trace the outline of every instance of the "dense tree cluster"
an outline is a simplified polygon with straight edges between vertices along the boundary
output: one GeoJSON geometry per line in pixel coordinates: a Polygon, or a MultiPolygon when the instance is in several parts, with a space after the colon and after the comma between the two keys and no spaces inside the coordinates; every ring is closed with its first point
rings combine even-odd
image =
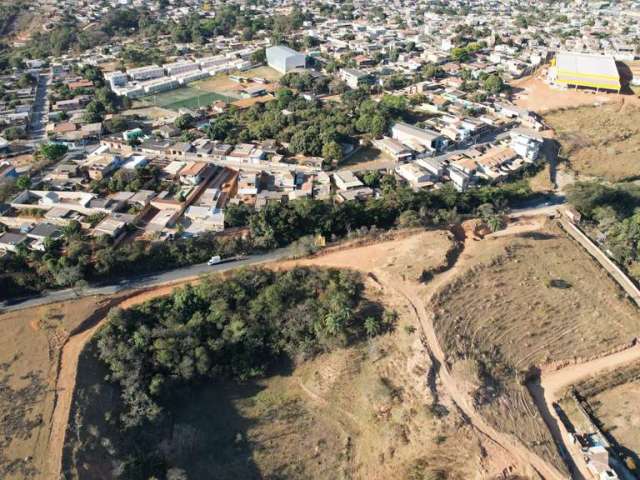
{"type": "Polygon", "coordinates": [[[600,241],[617,262],[625,268],[636,280],[640,281],[640,186],[634,183],[624,183],[613,185],[595,182],[579,182],[568,187],[568,199],[582,215],[584,223],[587,229],[592,230],[592,236],[600,241]]]}
{"type": "Polygon", "coordinates": [[[306,199],[296,200],[285,205],[272,203],[259,210],[244,217],[251,228],[252,237],[255,247],[268,248],[286,245],[302,236],[312,234],[321,234],[328,238],[342,237],[349,232],[364,227],[390,228],[397,224],[403,212],[413,211],[422,225],[430,225],[455,222],[459,215],[477,214],[480,206],[488,204],[496,205],[499,209],[516,201],[525,199],[532,194],[525,180],[497,187],[486,186],[460,193],[450,186],[434,191],[421,190],[416,192],[409,188],[396,185],[393,176],[387,176],[381,179],[368,178],[369,182],[380,184],[382,196],[362,202],[346,202],[339,204],[334,204],[306,199]]]}
{"type": "Polygon", "coordinates": [[[329,87],[330,79],[325,76],[314,76],[308,72],[290,72],[283,76],[279,81],[281,86],[291,88],[303,92],[310,92],[317,95],[329,93],[329,87]]]}
{"type": "Polygon", "coordinates": [[[131,170],[127,169],[120,169],[111,176],[98,180],[92,181],[91,186],[91,192],[104,195],[112,193],[126,191],[136,192],[142,189],[154,191],[158,192],[165,188],[170,189],[170,182],[163,182],[160,167],[148,165],[143,167],[131,170]]]}
{"type": "Polygon", "coordinates": [[[72,51],[79,52],[97,45],[107,43],[108,39],[116,35],[128,35],[139,30],[144,21],[148,17],[148,13],[144,10],[125,8],[116,8],[108,11],[94,28],[83,30],[79,28],[76,19],[70,17],[64,18],[49,31],[37,32],[33,35],[24,52],[30,58],[46,58],[50,56],[57,56],[72,51]]]}
{"type": "MultiPolygon", "coordinates": [[[[276,91],[276,100],[266,104],[257,104],[246,110],[231,110],[213,120],[207,129],[208,136],[212,139],[233,143],[274,138],[283,143],[287,143],[291,153],[318,156],[326,154],[332,159],[338,160],[342,153],[338,153],[339,144],[356,142],[355,136],[359,134],[367,134],[377,138],[385,133],[393,121],[407,115],[407,100],[400,96],[384,95],[380,101],[373,100],[365,90],[351,90],[343,94],[341,103],[323,104],[316,100],[307,100],[287,87],[276,91]]],[[[290,77],[291,82],[297,81],[298,77],[290,77]]]]}
{"type": "Polygon", "coordinates": [[[121,397],[126,407],[121,418],[125,427],[136,426],[147,420],[156,420],[162,411],[162,397],[177,384],[189,384],[210,379],[232,379],[243,380],[264,375],[269,367],[284,356],[291,358],[307,357],[332,348],[347,345],[348,341],[382,330],[382,318],[370,317],[365,331],[365,319],[358,311],[362,298],[363,286],[357,274],[345,271],[298,268],[285,272],[257,269],[242,270],[228,278],[209,278],[195,286],[188,286],[177,290],[170,297],[151,301],[129,310],[112,310],[107,324],[98,336],[97,343],[100,357],[110,369],[110,378],[122,387],[121,397]]]}
{"type": "Polygon", "coordinates": [[[240,32],[244,40],[251,40],[259,31],[269,31],[272,35],[274,44],[287,43],[290,34],[301,27],[305,20],[311,19],[310,14],[298,8],[294,8],[289,15],[281,15],[269,16],[250,9],[240,10],[230,5],[216,10],[215,17],[202,18],[198,15],[192,15],[169,27],[174,40],[178,42],[187,42],[204,43],[208,40],[217,36],[230,36],[240,32]]]}

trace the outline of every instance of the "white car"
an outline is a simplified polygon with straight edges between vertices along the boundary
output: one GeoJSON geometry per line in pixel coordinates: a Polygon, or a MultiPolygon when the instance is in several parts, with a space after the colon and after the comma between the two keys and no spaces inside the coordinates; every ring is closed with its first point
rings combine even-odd
{"type": "Polygon", "coordinates": [[[221,262],[221,257],[218,255],[214,256],[212,256],[207,263],[210,266],[217,264],[221,262]]]}

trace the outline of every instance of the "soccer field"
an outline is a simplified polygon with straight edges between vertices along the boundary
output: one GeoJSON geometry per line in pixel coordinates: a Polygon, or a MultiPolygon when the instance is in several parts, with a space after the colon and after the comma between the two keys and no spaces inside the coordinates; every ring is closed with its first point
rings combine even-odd
{"type": "Polygon", "coordinates": [[[184,87],[178,89],[144,97],[138,100],[140,106],[156,106],[172,110],[178,110],[181,108],[195,109],[201,107],[205,107],[218,100],[221,100],[229,103],[238,99],[240,97],[234,97],[214,92],[209,92],[191,87],[184,87]]]}

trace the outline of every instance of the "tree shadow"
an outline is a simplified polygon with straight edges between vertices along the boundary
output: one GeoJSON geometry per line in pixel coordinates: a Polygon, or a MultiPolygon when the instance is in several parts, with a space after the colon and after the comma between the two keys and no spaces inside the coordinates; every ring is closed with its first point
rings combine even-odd
{"type": "Polygon", "coordinates": [[[551,240],[557,238],[557,235],[541,232],[531,231],[533,232],[524,232],[514,235],[519,238],[529,239],[536,240],[551,240]]]}
{"type": "MultiPolygon", "coordinates": [[[[211,478],[214,471],[216,479],[260,479],[262,475],[252,458],[254,446],[248,441],[248,433],[255,421],[242,415],[237,405],[256,396],[264,387],[255,382],[240,384],[232,382],[202,382],[194,387],[184,386],[175,387],[161,402],[164,412],[161,421],[123,430],[118,419],[123,410],[121,387],[105,380],[109,372],[98,358],[96,344],[92,341],[81,354],[63,454],[63,478],[121,478],[146,480],[153,477],[165,479],[169,470],[178,478],[192,479],[211,478]]],[[[286,372],[288,367],[284,362],[282,371],[286,372]]]]}

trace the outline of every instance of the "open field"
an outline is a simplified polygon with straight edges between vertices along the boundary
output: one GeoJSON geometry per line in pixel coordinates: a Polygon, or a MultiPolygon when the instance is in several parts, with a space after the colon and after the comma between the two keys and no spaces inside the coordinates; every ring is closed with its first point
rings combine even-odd
{"type": "Polygon", "coordinates": [[[640,362],[636,362],[578,383],[575,387],[582,397],[586,399],[593,411],[596,417],[601,423],[603,431],[611,435],[620,445],[633,452],[637,457],[640,453],[640,397],[640,362]]]}
{"type": "MultiPolygon", "coordinates": [[[[482,240],[468,237],[463,243],[447,231],[408,232],[392,240],[331,248],[312,258],[274,263],[273,268],[289,268],[295,265],[350,268],[366,275],[366,297],[398,313],[394,330],[367,342],[292,365],[284,365],[265,380],[242,385],[208,385],[186,391],[176,391],[172,399],[179,408],[171,428],[142,434],[135,442],[146,447],[162,439],[158,460],[177,464],[196,477],[214,467],[220,478],[422,478],[437,474],[446,478],[490,478],[506,474],[532,478],[566,478],[567,472],[550,435],[521,380],[528,367],[562,364],[601,355],[629,342],[637,330],[637,313],[595,263],[551,223],[543,227],[540,219],[526,219],[482,240]]],[[[105,373],[89,348],[84,348],[64,459],[67,478],[92,478],[109,475],[113,468],[109,451],[121,444],[121,433],[112,431],[108,419],[118,414],[113,403],[119,392],[103,380],[105,373]]],[[[154,290],[134,301],[152,298],[154,290]]],[[[154,292],[165,296],[167,287],[154,292]]]]}
{"type": "Polygon", "coordinates": [[[640,414],[640,382],[637,377],[635,380],[612,388],[597,395],[589,400],[589,404],[593,407],[595,415],[604,427],[604,431],[612,435],[621,446],[633,452],[636,456],[640,455],[640,414]]]}
{"type": "Polygon", "coordinates": [[[559,392],[561,399],[559,403],[563,411],[573,426],[580,432],[590,432],[594,430],[591,424],[579,410],[575,401],[570,394],[574,388],[588,405],[593,419],[612,444],[617,454],[626,464],[629,469],[636,475],[640,474],[640,437],[638,433],[640,426],[640,362],[637,355],[634,361],[626,362],[616,368],[611,368],[597,374],[591,371],[591,376],[575,383],[559,392]]]}
{"type": "Polygon", "coordinates": [[[640,152],[640,107],[625,100],[596,107],[586,107],[551,112],[545,116],[545,121],[557,132],[557,139],[561,145],[561,155],[568,159],[570,168],[579,174],[590,177],[598,177],[613,181],[640,176],[640,164],[637,159],[640,152]]]}
{"type": "MultiPolygon", "coordinates": [[[[456,411],[443,405],[433,409],[434,399],[424,389],[424,376],[431,366],[417,335],[399,327],[393,332],[361,345],[323,355],[290,370],[286,367],[266,379],[244,384],[213,384],[174,393],[172,403],[177,405],[172,425],[152,430],[149,435],[164,437],[161,447],[167,461],[184,469],[190,478],[205,478],[213,470],[217,479],[254,478],[365,478],[369,479],[406,478],[410,471],[447,472],[448,478],[467,479],[484,467],[499,471],[500,467],[491,467],[483,456],[478,440],[456,411]],[[463,456],[456,454],[461,446],[468,453],[463,456]]],[[[103,381],[105,371],[89,347],[82,354],[76,394],[76,405],[71,417],[70,441],[65,452],[65,475],[70,479],[110,477],[113,468],[108,450],[122,444],[123,439],[104,422],[104,414],[117,415],[114,399],[120,394],[115,387],[103,381]]],[[[366,290],[373,301],[379,299],[384,293],[370,280],[366,290]]],[[[398,310],[402,328],[408,321],[410,311],[398,310]]],[[[148,448],[156,443],[143,435],[138,440],[148,448]]],[[[501,462],[502,453],[496,453],[496,462],[501,462]]]]}
{"type": "Polygon", "coordinates": [[[282,78],[282,74],[276,70],[268,66],[261,66],[242,72],[241,74],[242,76],[256,78],[254,77],[263,78],[270,82],[277,82],[282,78]]]}
{"type": "Polygon", "coordinates": [[[637,335],[638,317],[636,309],[623,298],[622,292],[593,259],[575,244],[557,227],[549,225],[544,231],[488,242],[483,258],[440,293],[436,302],[436,324],[451,359],[461,356],[476,345],[497,345],[501,358],[516,371],[527,371],[530,367],[596,357],[627,343],[637,335]]]}
{"type": "Polygon", "coordinates": [[[0,324],[3,334],[0,340],[0,419],[0,477],[4,479],[50,478],[44,469],[54,406],[57,394],[55,387],[58,375],[60,350],[71,332],[102,307],[104,301],[92,296],[80,300],[45,306],[0,315],[0,324]]]}
{"type": "Polygon", "coordinates": [[[624,299],[617,285],[601,270],[600,266],[552,224],[543,230],[509,237],[500,237],[485,243],[485,247],[458,277],[440,291],[433,301],[435,329],[449,364],[459,381],[463,382],[482,415],[500,431],[512,433],[530,448],[560,468],[561,462],[550,436],[522,381],[532,368],[557,365],[602,355],[630,342],[637,334],[638,318],[636,309],[624,299]]]}
{"type": "Polygon", "coordinates": [[[159,107],[142,107],[123,111],[121,115],[126,116],[131,116],[138,115],[142,116],[147,117],[155,121],[158,120],[172,122],[178,117],[178,113],[172,110],[167,109],[159,107]]]}
{"type": "Polygon", "coordinates": [[[546,71],[537,76],[529,76],[509,83],[514,89],[516,98],[514,103],[518,106],[535,112],[540,114],[562,108],[571,108],[581,106],[591,106],[617,100],[620,97],[616,94],[599,93],[583,90],[563,90],[549,86],[542,78],[546,75],[546,71]]]}
{"type": "Polygon", "coordinates": [[[394,168],[397,162],[385,153],[374,147],[362,147],[346,159],[340,162],[339,169],[343,170],[358,171],[384,169],[394,168]]]}

